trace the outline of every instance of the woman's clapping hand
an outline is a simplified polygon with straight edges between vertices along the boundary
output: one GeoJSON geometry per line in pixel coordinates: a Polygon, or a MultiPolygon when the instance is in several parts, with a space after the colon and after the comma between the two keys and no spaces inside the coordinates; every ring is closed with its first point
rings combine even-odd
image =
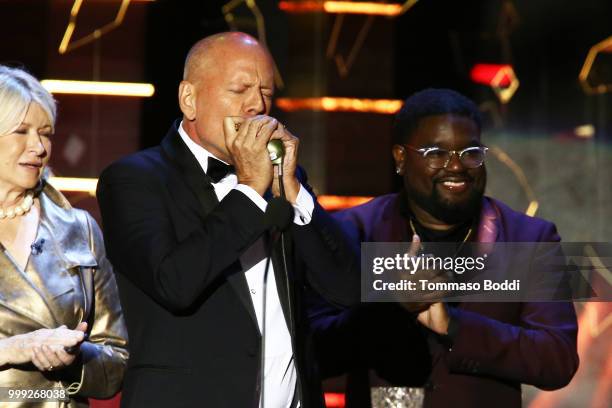
{"type": "Polygon", "coordinates": [[[78,346],[84,341],[88,323],[82,322],[73,330],[69,329],[64,325],[54,329],[41,329],[27,333],[13,336],[3,340],[0,344],[0,360],[4,365],[9,364],[21,364],[30,362],[36,366],[40,371],[49,371],[63,368],[72,364],[78,353],[78,346]],[[76,347],[77,345],[77,353],[69,353],[67,349],[76,347]]]}

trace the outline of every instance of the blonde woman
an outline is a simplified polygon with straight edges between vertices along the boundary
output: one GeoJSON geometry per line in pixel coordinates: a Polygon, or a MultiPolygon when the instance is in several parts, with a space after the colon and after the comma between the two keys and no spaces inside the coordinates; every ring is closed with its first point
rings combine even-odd
{"type": "Polygon", "coordinates": [[[86,407],[88,397],[101,398],[112,396],[119,390],[128,355],[126,332],[111,266],[106,258],[101,233],[96,223],[87,212],[72,208],[64,196],[46,183],[42,176],[50,157],[56,114],[55,101],[36,79],[25,71],[0,65],[0,406],[11,401],[10,407],[86,407]]]}

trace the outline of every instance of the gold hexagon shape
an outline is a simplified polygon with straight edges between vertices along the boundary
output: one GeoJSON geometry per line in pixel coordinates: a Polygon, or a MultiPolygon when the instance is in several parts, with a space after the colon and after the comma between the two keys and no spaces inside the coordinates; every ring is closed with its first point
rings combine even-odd
{"type": "Polygon", "coordinates": [[[121,3],[117,13],[113,21],[102,26],[94,30],[89,34],[75,41],[71,42],[72,36],[76,28],[77,19],[83,0],[75,0],[71,9],[70,15],[70,19],[65,31],[58,50],[59,54],[64,54],[75,49],[101,38],[105,34],[113,30],[121,25],[123,21],[131,0],[121,0],[121,3]]]}
{"type": "Polygon", "coordinates": [[[508,103],[513,96],[516,92],[520,84],[520,83],[512,67],[508,65],[503,67],[496,73],[494,77],[491,81],[491,87],[500,101],[500,102],[504,104],[508,103]],[[510,79],[510,84],[507,86],[500,86],[506,77],[510,79]]]}
{"type": "Polygon", "coordinates": [[[579,82],[585,93],[590,94],[602,94],[612,91],[612,82],[608,83],[602,82],[598,83],[594,83],[593,78],[593,68],[598,60],[601,64],[601,54],[605,53],[608,54],[612,54],[612,35],[606,39],[598,43],[591,47],[588,53],[579,75],[579,82]]]}

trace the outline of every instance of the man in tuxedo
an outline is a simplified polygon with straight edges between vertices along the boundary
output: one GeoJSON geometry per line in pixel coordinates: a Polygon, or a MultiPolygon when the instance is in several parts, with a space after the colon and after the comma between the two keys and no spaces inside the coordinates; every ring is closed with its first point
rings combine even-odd
{"type": "Polygon", "coordinates": [[[184,78],[179,87],[179,105],[184,117],[173,125],[159,146],[133,154],[109,166],[99,178],[98,195],[109,257],[114,264],[131,343],[131,356],[124,382],[122,407],[322,407],[323,401],[317,366],[313,363],[310,331],[302,301],[303,292],[313,290],[338,306],[355,303],[359,292],[352,257],[328,216],[317,204],[302,169],[297,166],[298,140],[277,120],[269,116],[274,90],[272,57],[255,39],[241,32],[215,34],[200,41],[191,48],[185,63],[184,78]],[[285,150],[282,175],[286,197],[296,212],[291,226],[273,246],[271,265],[266,275],[266,249],[278,234],[266,232],[266,198],[279,195],[279,173],[274,171],[266,146],[271,139],[281,139],[285,150]]]}
{"type": "MultiPolygon", "coordinates": [[[[381,303],[364,304],[341,311],[322,302],[315,302],[311,309],[322,373],[331,376],[348,372],[347,408],[370,407],[370,385],[425,387],[425,407],[521,407],[521,382],[549,390],[562,387],[569,383],[578,367],[576,343],[577,323],[573,305],[569,302],[480,303],[471,301],[451,305],[435,303],[421,311],[413,311],[415,304],[381,303]]],[[[407,242],[413,252],[419,242],[455,242],[462,246],[466,242],[556,242],[560,240],[553,223],[514,211],[500,201],[484,196],[486,181],[485,157],[486,149],[480,141],[481,119],[476,105],[461,94],[448,89],[428,89],[410,96],[396,117],[394,145],[392,151],[397,173],[403,180],[402,192],[382,196],[362,205],[335,214],[354,243],[367,242],[407,242]]]]}

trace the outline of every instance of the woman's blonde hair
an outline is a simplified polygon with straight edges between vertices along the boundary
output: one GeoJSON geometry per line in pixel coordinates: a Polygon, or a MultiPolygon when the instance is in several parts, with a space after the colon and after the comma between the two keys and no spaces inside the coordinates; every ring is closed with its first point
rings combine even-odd
{"type": "Polygon", "coordinates": [[[51,94],[46,90],[38,80],[24,70],[0,65],[0,136],[13,132],[23,121],[30,105],[33,102],[37,103],[47,114],[51,122],[53,128],[55,127],[56,115],[57,110],[55,101],[51,94]]]}

